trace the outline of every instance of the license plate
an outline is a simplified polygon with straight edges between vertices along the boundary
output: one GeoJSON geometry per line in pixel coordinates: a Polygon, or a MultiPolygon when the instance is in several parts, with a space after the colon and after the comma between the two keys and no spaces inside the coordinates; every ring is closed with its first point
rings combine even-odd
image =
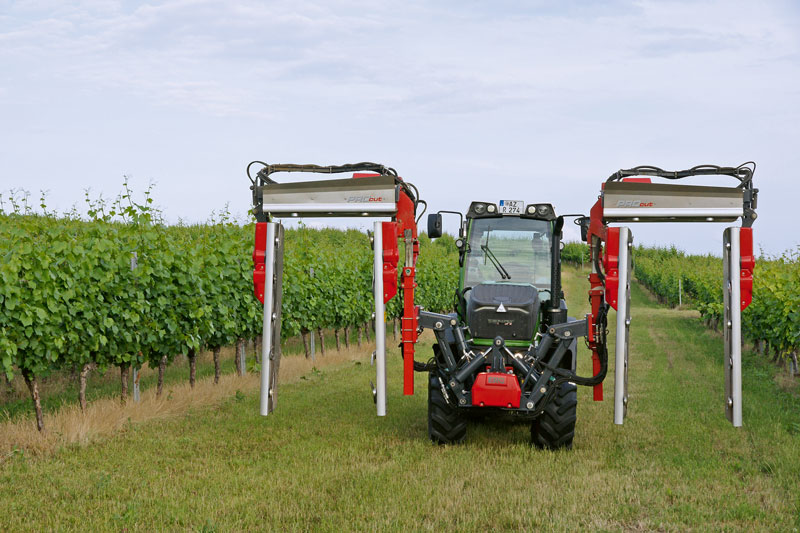
{"type": "Polygon", "coordinates": [[[515,200],[500,200],[499,205],[499,210],[501,214],[522,214],[524,207],[523,201],[515,200]]]}

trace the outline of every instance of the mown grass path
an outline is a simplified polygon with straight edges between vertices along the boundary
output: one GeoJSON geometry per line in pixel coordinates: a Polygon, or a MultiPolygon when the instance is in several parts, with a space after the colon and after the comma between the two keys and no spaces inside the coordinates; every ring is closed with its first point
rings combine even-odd
{"type": "MultiPolygon", "coordinates": [[[[770,369],[746,355],[745,376],[744,429],[733,429],[723,417],[722,339],[703,329],[691,312],[659,308],[637,285],[633,299],[629,416],[623,428],[612,425],[613,374],[606,382],[606,403],[592,403],[590,389],[579,388],[578,426],[573,451],[551,453],[530,448],[527,424],[488,423],[471,425],[464,446],[435,447],[426,440],[426,381],[417,373],[417,396],[401,397],[401,367],[397,349],[390,354],[388,417],[376,419],[368,383],[375,371],[366,361],[316,372],[280,391],[277,412],[265,419],[258,416],[257,394],[238,395],[214,408],[199,410],[174,419],[133,425],[117,436],[89,446],[69,448],[44,458],[10,457],[0,467],[0,530],[249,530],[428,530],[432,531],[539,530],[710,530],[792,531],[800,527],[800,437],[792,431],[800,421],[797,398],[776,388],[770,369]]],[[[564,276],[573,316],[585,311],[585,281],[572,270],[564,276]]],[[[588,373],[588,353],[582,352],[581,371],[588,373]]]]}

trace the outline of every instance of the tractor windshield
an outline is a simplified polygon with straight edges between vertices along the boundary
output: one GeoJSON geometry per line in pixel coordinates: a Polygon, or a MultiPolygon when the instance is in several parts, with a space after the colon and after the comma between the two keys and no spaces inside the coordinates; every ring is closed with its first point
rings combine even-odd
{"type": "Polygon", "coordinates": [[[500,218],[473,219],[470,228],[464,275],[464,287],[473,287],[481,283],[492,282],[529,283],[541,290],[549,290],[551,282],[551,223],[547,221],[507,216],[500,218]]]}

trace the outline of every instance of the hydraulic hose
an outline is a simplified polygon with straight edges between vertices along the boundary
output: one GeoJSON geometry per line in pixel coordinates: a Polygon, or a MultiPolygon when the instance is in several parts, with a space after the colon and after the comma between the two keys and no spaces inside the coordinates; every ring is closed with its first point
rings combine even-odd
{"type": "Polygon", "coordinates": [[[597,375],[589,377],[579,376],[572,371],[559,368],[552,367],[545,363],[540,363],[544,366],[548,368],[557,376],[555,382],[551,388],[553,390],[561,383],[569,381],[582,386],[594,386],[603,382],[607,374],[608,366],[607,333],[607,321],[608,305],[606,304],[599,309],[596,323],[598,331],[597,338],[598,353],[600,362],[600,370],[597,375]]]}

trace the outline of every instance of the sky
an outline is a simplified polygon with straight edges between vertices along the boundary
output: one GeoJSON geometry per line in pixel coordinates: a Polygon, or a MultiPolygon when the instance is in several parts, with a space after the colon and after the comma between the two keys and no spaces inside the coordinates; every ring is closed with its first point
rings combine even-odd
{"type": "MultiPolygon", "coordinates": [[[[338,164],[370,160],[390,166],[417,186],[430,208],[465,211],[470,201],[507,199],[553,203],[558,213],[589,212],[603,181],[616,170],[646,163],[674,171],[705,163],[734,166],[753,159],[758,165],[754,181],[760,192],[755,234],[757,246],[770,255],[797,248],[800,234],[791,223],[800,197],[800,3],[792,1],[495,1],[391,2],[295,0],[273,2],[180,0],[168,2],[71,1],[0,1],[0,194],[29,190],[34,201],[46,190],[49,209],[83,208],[84,193],[115,198],[126,175],[136,192],[154,183],[154,199],[169,221],[202,222],[224,208],[243,218],[251,200],[245,169],[248,162],[338,164]]],[[[723,224],[639,224],[631,227],[637,243],[677,247],[693,253],[721,253],[723,224]]],[[[309,221],[313,224],[359,224],[363,221],[309,221]]],[[[456,218],[445,218],[445,231],[456,232],[456,218]]],[[[732,179],[694,182],[733,186],[732,179]]],[[[577,231],[567,225],[566,239],[577,239],[577,231]]]]}

